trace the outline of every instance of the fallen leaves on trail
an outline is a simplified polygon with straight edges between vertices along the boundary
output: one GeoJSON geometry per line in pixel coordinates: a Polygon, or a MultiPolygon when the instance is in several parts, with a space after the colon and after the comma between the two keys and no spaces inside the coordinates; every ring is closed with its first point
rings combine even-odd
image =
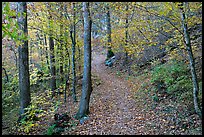
{"type": "MultiPolygon", "coordinates": [[[[172,102],[167,102],[162,106],[155,104],[150,97],[152,96],[141,90],[140,92],[141,86],[146,86],[147,89],[149,85],[144,83],[149,83],[150,79],[150,75],[146,75],[143,79],[138,79],[138,81],[134,81],[129,79],[125,80],[121,74],[120,78],[109,69],[104,67],[103,64],[104,56],[95,53],[93,64],[95,62],[93,70],[102,81],[100,85],[95,87],[92,96],[91,106],[90,121],[83,125],[78,126],[75,131],[72,131],[68,134],[78,134],[82,135],[85,134],[92,135],[96,134],[99,135],[108,134],[112,135],[127,134],[143,134],[141,135],[152,134],[156,135],[165,134],[194,134],[199,133],[199,129],[197,130],[198,132],[190,132],[185,129],[181,127],[179,120],[178,111],[174,111],[180,109],[172,102]],[[173,108],[174,107],[170,114],[166,108],[173,108]]],[[[187,128],[191,125],[187,124],[187,128]]],[[[197,118],[197,124],[199,121],[197,118]]],[[[184,124],[189,122],[183,122],[184,124]]]]}

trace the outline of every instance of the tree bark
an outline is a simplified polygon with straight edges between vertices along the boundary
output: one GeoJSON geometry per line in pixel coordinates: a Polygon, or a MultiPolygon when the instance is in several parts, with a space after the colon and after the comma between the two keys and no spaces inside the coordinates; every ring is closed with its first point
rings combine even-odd
{"type": "Polygon", "coordinates": [[[197,77],[195,69],[195,63],[192,50],[190,39],[190,35],[189,34],[186,20],[185,15],[185,11],[183,9],[184,5],[182,2],[180,6],[181,14],[182,22],[184,34],[185,43],[187,52],[188,52],[189,60],[190,63],[189,66],[191,70],[192,81],[193,85],[193,90],[194,104],[195,112],[200,116],[202,116],[202,113],[200,109],[199,110],[198,99],[199,86],[198,84],[197,77]]]}
{"type": "Polygon", "coordinates": [[[83,76],[82,89],[82,93],[80,101],[78,113],[77,112],[76,118],[81,118],[89,113],[89,105],[90,97],[92,90],[91,73],[91,20],[89,8],[89,2],[83,2],[84,20],[84,69],[83,76]]]}
{"type": "Polygon", "coordinates": [[[106,18],[107,32],[107,40],[108,46],[111,46],[111,27],[110,16],[110,12],[109,5],[106,5],[106,18]]]}
{"type": "MultiPolygon", "coordinates": [[[[128,10],[128,7],[129,9],[128,4],[127,2],[126,6],[126,10],[125,8],[126,12],[126,18],[125,31],[125,46],[129,45],[128,44],[128,12],[127,14],[128,10]]],[[[125,50],[125,59],[123,63],[123,66],[127,64],[128,60],[128,52],[126,51],[126,47],[125,50]]]]}
{"type": "Polygon", "coordinates": [[[78,49],[78,70],[81,74],[81,62],[80,64],[81,60],[81,52],[79,44],[77,47],[78,49]]]}
{"type": "Polygon", "coordinates": [[[54,41],[52,37],[50,35],[49,39],[49,43],[50,53],[50,66],[51,70],[50,68],[51,74],[51,82],[50,85],[51,83],[50,87],[51,85],[51,89],[53,92],[53,97],[55,95],[56,83],[56,74],[55,63],[54,48],[54,41]]]}
{"type": "MultiPolygon", "coordinates": [[[[48,14],[50,14],[48,18],[49,20],[49,30],[50,28],[49,32],[49,40],[50,56],[50,66],[51,78],[51,82],[50,84],[52,92],[53,92],[52,97],[55,96],[56,82],[56,73],[55,62],[54,47],[54,41],[52,35],[53,35],[51,31],[50,27],[51,29],[51,27],[50,23],[52,18],[51,13],[48,14]]],[[[50,5],[49,6],[48,4],[49,8],[51,8],[50,5]]]]}
{"type": "Polygon", "coordinates": [[[76,27],[75,23],[76,17],[75,7],[75,3],[73,3],[73,8],[72,6],[73,10],[73,19],[72,30],[74,31],[70,31],[70,34],[72,42],[72,93],[73,101],[76,102],[77,102],[76,93],[76,71],[75,67],[76,69],[75,62],[75,55],[76,39],[76,27]]]}
{"type": "MultiPolygon", "coordinates": [[[[62,83],[64,79],[63,76],[63,61],[64,63],[63,59],[64,61],[63,52],[63,44],[64,46],[63,42],[64,44],[63,37],[63,32],[64,26],[61,22],[60,27],[60,46],[59,50],[61,51],[59,51],[60,55],[59,53],[60,58],[60,62],[59,65],[60,63],[59,69],[61,80],[62,83]]],[[[61,20],[63,20],[62,16],[63,18],[63,12],[62,14],[63,10],[63,6],[61,2],[60,5],[60,16],[61,20]]]]}
{"type": "MultiPolygon", "coordinates": [[[[28,44],[28,40],[22,40],[23,42],[23,44],[18,47],[19,57],[19,79],[20,97],[20,115],[24,114],[25,112],[25,108],[29,106],[31,101],[30,90],[30,86],[29,69],[29,61],[28,44]]],[[[20,30],[22,30],[24,34],[25,35],[27,36],[28,35],[27,22],[27,6],[26,2],[18,2],[17,7],[17,11],[18,15],[20,12],[20,16],[17,16],[17,20],[20,30]]]]}
{"type": "Polygon", "coordinates": [[[64,95],[64,102],[65,104],[67,97],[66,99],[67,95],[66,92],[67,94],[67,88],[69,91],[69,84],[70,70],[70,57],[69,52],[67,46],[66,48],[68,56],[68,70],[66,78],[65,88],[64,95]]]}

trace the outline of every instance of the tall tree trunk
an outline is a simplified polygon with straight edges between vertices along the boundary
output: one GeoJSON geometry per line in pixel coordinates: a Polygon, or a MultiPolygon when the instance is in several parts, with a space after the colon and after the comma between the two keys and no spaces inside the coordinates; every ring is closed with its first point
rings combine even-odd
{"type": "Polygon", "coordinates": [[[74,102],[77,102],[76,93],[76,71],[75,67],[76,69],[75,64],[75,55],[76,39],[76,27],[75,23],[76,17],[75,7],[75,3],[73,3],[73,8],[72,6],[73,10],[73,19],[72,30],[74,30],[70,32],[70,34],[72,42],[72,95],[74,102]]]}
{"type": "Polygon", "coordinates": [[[182,2],[180,6],[181,14],[182,22],[184,34],[185,39],[185,43],[189,58],[189,60],[190,64],[189,64],[191,71],[193,86],[193,90],[194,104],[195,112],[200,116],[202,116],[202,113],[200,109],[199,110],[198,99],[199,86],[198,84],[196,72],[195,67],[195,63],[192,51],[192,49],[190,41],[190,36],[188,30],[187,24],[185,16],[185,11],[183,10],[184,6],[184,5],[182,2]]]}
{"type": "MultiPolygon", "coordinates": [[[[61,80],[62,83],[64,79],[63,76],[63,58],[64,60],[63,55],[63,44],[64,46],[63,41],[64,43],[63,38],[63,29],[64,27],[62,23],[60,25],[60,49],[59,47],[60,52],[59,50],[60,56],[59,54],[60,58],[60,64],[59,69],[61,80]]],[[[63,20],[62,16],[63,18],[63,12],[62,14],[63,10],[63,6],[61,2],[60,5],[60,16],[61,20],[63,20]]]]}
{"type": "Polygon", "coordinates": [[[69,82],[70,78],[69,80],[70,74],[70,57],[69,52],[67,46],[66,49],[68,56],[68,70],[66,78],[65,88],[64,95],[64,104],[66,101],[67,93],[66,95],[67,92],[67,88],[69,91],[69,82]]]}
{"type": "MultiPolygon", "coordinates": [[[[126,5],[126,10],[125,8],[126,12],[126,18],[125,31],[125,45],[127,48],[128,42],[128,2],[126,5]]],[[[125,50],[125,59],[123,63],[123,65],[126,65],[128,61],[128,52],[126,51],[126,47],[125,50]]]]}
{"type": "MultiPolygon", "coordinates": [[[[29,69],[29,65],[28,44],[28,40],[22,40],[23,42],[23,44],[18,47],[19,57],[19,79],[20,97],[20,115],[23,116],[21,115],[25,113],[25,108],[29,105],[31,101],[30,90],[30,86],[29,69]]],[[[27,22],[27,6],[26,2],[18,2],[17,7],[17,11],[18,15],[20,12],[20,16],[17,16],[17,19],[20,30],[22,30],[24,34],[25,35],[27,36],[28,35],[27,22]]]]}
{"type": "Polygon", "coordinates": [[[111,28],[110,15],[109,5],[106,5],[106,18],[107,32],[107,42],[108,46],[111,46],[111,28]]]}
{"type": "MultiPolygon", "coordinates": [[[[50,56],[50,66],[51,78],[51,82],[50,84],[52,92],[53,92],[52,97],[55,96],[56,82],[56,73],[55,62],[54,47],[54,41],[52,36],[53,36],[52,32],[51,31],[51,26],[50,24],[52,17],[50,12],[49,15],[50,13],[49,18],[49,30],[50,28],[49,33],[49,40],[50,56]]],[[[50,5],[49,6],[48,4],[49,8],[51,8],[50,5]]]]}
{"type": "Polygon", "coordinates": [[[52,37],[50,35],[49,39],[49,43],[50,53],[50,66],[51,70],[50,68],[51,74],[51,82],[50,85],[51,83],[50,87],[51,85],[51,89],[53,92],[53,97],[55,95],[56,83],[56,74],[55,63],[54,48],[54,41],[52,37]]]}
{"type": "Polygon", "coordinates": [[[83,2],[84,20],[84,67],[83,78],[82,89],[82,93],[80,101],[78,113],[77,112],[76,118],[78,118],[78,119],[88,114],[89,112],[89,105],[90,97],[92,90],[91,73],[91,20],[89,8],[89,2],[83,2]]]}

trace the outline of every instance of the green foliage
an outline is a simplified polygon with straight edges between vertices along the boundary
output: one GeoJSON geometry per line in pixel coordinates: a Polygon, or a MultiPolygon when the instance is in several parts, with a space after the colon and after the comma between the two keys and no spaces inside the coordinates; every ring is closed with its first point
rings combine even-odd
{"type": "Polygon", "coordinates": [[[34,103],[29,106],[30,107],[25,108],[25,112],[26,111],[23,115],[23,117],[20,121],[20,126],[18,130],[21,131],[26,132],[24,133],[29,133],[34,126],[38,126],[38,124],[34,121],[40,120],[38,119],[46,114],[42,113],[46,111],[43,110],[38,108],[38,106],[34,103]]]}
{"type": "Polygon", "coordinates": [[[158,94],[154,94],[152,97],[153,101],[158,102],[159,100],[158,96],[156,95],[158,94]]]}
{"type": "Polygon", "coordinates": [[[30,71],[30,85],[34,85],[37,84],[38,78],[38,69],[36,68],[35,67],[31,73],[30,71]]]}
{"type": "Polygon", "coordinates": [[[43,115],[38,116],[40,115],[37,115],[45,111],[42,110],[37,108],[38,107],[34,104],[31,104],[28,108],[24,109],[26,110],[25,117],[29,120],[36,120],[41,116],[43,115]]]}
{"type": "Polygon", "coordinates": [[[21,119],[20,123],[20,127],[18,129],[19,132],[23,132],[28,133],[31,131],[32,127],[37,126],[38,126],[37,122],[35,125],[33,120],[26,120],[26,117],[22,118],[24,119],[21,119]]]}
{"type": "Polygon", "coordinates": [[[46,135],[53,135],[55,126],[57,125],[55,124],[54,124],[50,126],[47,131],[46,135]]]}
{"type": "Polygon", "coordinates": [[[18,78],[17,76],[13,76],[13,77],[10,82],[4,83],[6,82],[2,82],[2,110],[4,114],[8,113],[12,110],[16,108],[17,105],[18,107],[19,103],[19,97],[18,82],[18,78]]]}
{"type": "MultiPolygon", "coordinates": [[[[17,46],[22,44],[22,41],[27,40],[28,40],[28,36],[24,34],[22,30],[20,30],[16,19],[12,18],[15,16],[16,16],[16,11],[11,9],[10,8],[10,4],[9,2],[5,2],[1,4],[3,5],[2,12],[3,17],[2,15],[2,17],[4,21],[2,25],[2,38],[5,38],[7,36],[11,39],[15,41],[17,46]]],[[[20,14],[19,12],[18,14],[20,14]]],[[[23,15],[25,15],[24,13],[23,15]]]]}
{"type": "Polygon", "coordinates": [[[50,74],[46,72],[46,70],[44,66],[42,69],[34,68],[33,68],[31,72],[30,70],[30,79],[31,91],[37,91],[45,89],[49,89],[49,84],[50,74]]]}
{"type": "Polygon", "coordinates": [[[121,71],[117,71],[116,74],[116,75],[120,77],[122,75],[121,71]]]}
{"type": "Polygon", "coordinates": [[[165,64],[155,67],[152,73],[151,83],[156,86],[155,90],[160,90],[161,87],[163,87],[165,88],[167,93],[171,94],[177,91],[188,91],[192,89],[192,83],[190,77],[190,73],[187,65],[181,62],[172,61],[167,64],[165,64]]]}
{"type": "MultiPolygon", "coordinates": [[[[19,129],[18,127],[19,132],[29,133],[33,128],[38,126],[37,121],[48,114],[48,112],[42,108],[42,104],[47,106],[48,105],[52,105],[52,102],[47,102],[47,98],[51,98],[51,92],[45,93],[47,92],[39,94],[35,93],[34,92],[31,96],[31,105],[29,105],[26,109],[25,107],[26,112],[24,114],[22,120],[21,118],[19,129]]],[[[50,113],[51,115],[51,110],[50,113]]]]}

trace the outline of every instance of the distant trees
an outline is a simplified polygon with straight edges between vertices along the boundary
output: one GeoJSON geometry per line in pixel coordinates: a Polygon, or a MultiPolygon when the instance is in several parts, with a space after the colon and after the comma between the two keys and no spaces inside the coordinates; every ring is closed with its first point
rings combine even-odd
{"type": "MultiPolygon", "coordinates": [[[[22,39],[22,44],[18,46],[19,58],[19,80],[20,98],[20,113],[21,115],[25,113],[25,108],[29,105],[31,101],[30,90],[29,66],[28,57],[28,42],[27,37],[26,39],[22,39]]],[[[17,14],[18,12],[17,21],[22,34],[20,35],[24,35],[26,36],[28,35],[27,22],[27,6],[26,2],[18,2],[17,5],[17,14]]]]}
{"type": "MultiPolygon", "coordinates": [[[[3,37],[7,39],[7,35],[18,46],[9,45],[10,49],[14,54],[16,62],[19,66],[19,82],[21,106],[20,114],[24,114],[24,108],[28,106],[31,100],[30,93],[30,80],[32,84],[32,79],[29,79],[29,68],[28,53],[30,56],[30,68],[37,67],[34,65],[41,63],[41,70],[51,74],[46,76],[51,79],[50,86],[54,96],[55,90],[59,87],[65,88],[65,102],[66,100],[66,90],[69,90],[69,86],[72,85],[72,96],[75,103],[77,99],[76,88],[77,80],[77,76],[81,74],[81,66],[84,66],[82,88],[82,93],[79,106],[78,117],[82,117],[89,113],[89,102],[92,89],[91,76],[91,34],[94,34],[92,38],[97,38],[97,42],[101,41],[105,43],[105,46],[111,46],[114,52],[124,52],[124,65],[128,66],[126,62],[138,59],[138,62],[144,62],[143,57],[147,62],[156,59],[161,52],[167,54],[176,59],[177,52],[183,56],[182,60],[187,60],[184,55],[189,55],[189,59],[192,79],[193,83],[194,106],[197,113],[201,113],[198,106],[198,93],[199,89],[195,69],[195,63],[193,55],[194,48],[191,43],[188,29],[197,23],[202,24],[196,14],[200,14],[198,11],[200,3],[188,3],[193,10],[188,10],[185,4],[181,4],[180,8],[176,8],[175,4],[171,2],[162,3],[134,2],[119,3],[121,2],[107,3],[102,2],[90,3],[86,2],[82,3],[68,3],[64,2],[58,3],[32,3],[18,2],[17,16],[10,10],[8,5],[4,2],[2,23],[3,37]],[[30,55],[28,51],[28,40],[27,35],[29,35],[30,49],[30,55]],[[15,48],[18,47],[19,55],[19,61],[16,60],[18,55],[15,48]],[[83,44],[84,46],[84,63],[82,59],[83,53],[83,44]],[[29,25],[27,26],[27,11],[29,25]],[[14,24],[17,18],[18,25],[14,24]],[[66,79],[66,85],[64,81],[63,78],[66,79]],[[83,8],[83,18],[82,15],[82,6],[83,8]],[[93,20],[93,29],[92,27],[93,20]]],[[[5,59],[4,61],[7,66],[2,67],[6,78],[6,82],[12,82],[9,66],[9,61],[5,59]]],[[[33,69],[30,69],[32,75],[33,69]]],[[[136,63],[139,67],[141,65],[136,63]]]]}

